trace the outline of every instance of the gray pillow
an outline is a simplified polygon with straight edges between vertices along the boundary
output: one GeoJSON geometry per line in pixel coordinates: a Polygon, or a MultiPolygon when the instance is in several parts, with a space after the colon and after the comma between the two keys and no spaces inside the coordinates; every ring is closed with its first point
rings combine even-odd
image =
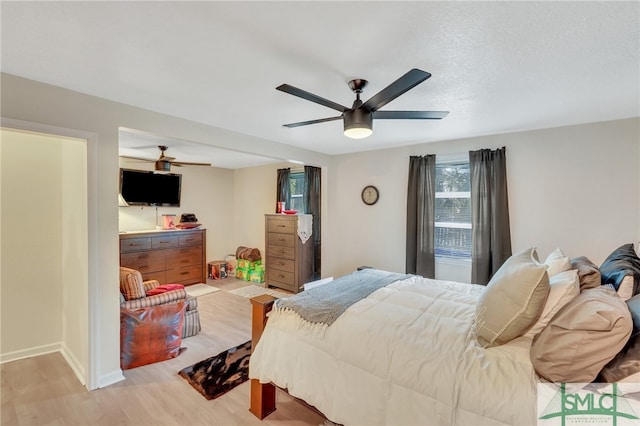
{"type": "Polygon", "coordinates": [[[577,269],[579,278],[581,291],[586,289],[599,287],[601,284],[601,275],[598,268],[591,260],[584,256],[583,256],[570,259],[571,265],[571,269],[577,269]]]}
{"type": "Polygon", "coordinates": [[[632,331],[632,321],[630,312],[615,291],[601,286],[597,288],[586,290],[562,308],[545,328],[534,338],[530,352],[531,361],[536,372],[546,380],[556,383],[591,383],[602,369],[626,344],[632,331]]]}
{"type": "Polygon", "coordinates": [[[491,279],[478,301],[476,308],[476,321],[477,341],[484,347],[491,347],[501,345],[508,342],[525,333],[537,320],[542,312],[550,290],[547,265],[539,263],[534,246],[511,256],[501,267],[491,279]]]}

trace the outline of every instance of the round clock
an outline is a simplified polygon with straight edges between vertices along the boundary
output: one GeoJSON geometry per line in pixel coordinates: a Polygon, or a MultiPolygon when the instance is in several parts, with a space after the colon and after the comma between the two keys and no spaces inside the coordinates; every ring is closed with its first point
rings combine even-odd
{"type": "Polygon", "coordinates": [[[379,197],[379,192],[377,188],[372,185],[368,185],[363,188],[361,195],[362,201],[367,205],[372,205],[376,203],[378,201],[379,197]]]}

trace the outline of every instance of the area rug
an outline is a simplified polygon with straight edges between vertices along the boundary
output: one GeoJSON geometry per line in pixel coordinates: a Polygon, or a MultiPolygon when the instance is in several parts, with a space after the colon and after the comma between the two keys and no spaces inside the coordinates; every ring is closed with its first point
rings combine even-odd
{"type": "Polygon", "coordinates": [[[248,369],[251,350],[251,340],[236,347],[227,350],[215,356],[206,359],[184,369],[177,373],[186,380],[208,400],[215,399],[248,380],[248,369]]]}
{"type": "Polygon", "coordinates": [[[268,294],[277,298],[281,298],[290,296],[293,294],[271,289],[262,287],[255,285],[249,285],[244,287],[243,287],[229,291],[231,293],[245,297],[250,298],[264,294],[268,294]]]}
{"type": "Polygon", "coordinates": [[[198,297],[213,293],[220,291],[220,289],[216,287],[200,283],[202,284],[196,284],[185,286],[185,289],[188,295],[195,297],[198,297]]]}

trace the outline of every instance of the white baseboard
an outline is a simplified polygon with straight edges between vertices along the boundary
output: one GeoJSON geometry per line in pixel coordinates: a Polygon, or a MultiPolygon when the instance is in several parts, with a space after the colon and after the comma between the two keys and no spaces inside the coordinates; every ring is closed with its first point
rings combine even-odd
{"type": "Polygon", "coordinates": [[[55,352],[61,351],[62,344],[61,342],[51,343],[52,344],[38,346],[34,347],[11,352],[5,353],[0,354],[0,363],[9,362],[31,357],[43,355],[55,352]]]}
{"type": "MultiPolygon", "coordinates": [[[[86,370],[73,354],[68,349],[62,342],[58,342],[51,344],[0,354],[0,364],[37,356],[45,355],[50,353],[59,352],[71,368],[78,379],[86,387],[86,370]]],[[[123,380],[126,380],[121,369],[118,369],[99,377],[98,384],[99,388],[105,387],[123,380]]]]}
{"type": "Polygon", "coordinates": [[[117,369],[110,373],[100,376],[98,383],[98,388],[102,388],[126,379],[121,369],[117,369]]]}
{"type": "Polygon", "coordinates": [[[71,368],[78,379],[82,385],[86,387],[86,370],[80,362],[64,343],[63,343],[60,351],[67,363],[71,368]]]}

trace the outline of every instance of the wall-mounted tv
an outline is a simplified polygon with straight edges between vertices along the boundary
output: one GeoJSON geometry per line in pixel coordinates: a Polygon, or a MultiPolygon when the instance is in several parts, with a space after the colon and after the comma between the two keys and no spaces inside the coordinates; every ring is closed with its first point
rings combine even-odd
{"type": "Polygon", "coordinates": [[[120,192],[125,201],[131,205],[164,206],[170,206],[179,207],[181,195],[181,174],[162,174],[151,171],[145,171],[120,168],[120,192]]]}

